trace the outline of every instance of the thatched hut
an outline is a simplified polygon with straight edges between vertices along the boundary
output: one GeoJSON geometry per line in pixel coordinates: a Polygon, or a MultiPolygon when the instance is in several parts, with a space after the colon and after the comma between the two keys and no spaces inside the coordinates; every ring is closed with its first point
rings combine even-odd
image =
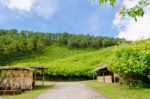
{"type": "Polygon", "coordinates": [[[107,64],[103,64],[105,65],[102,65],[94,69],[94,70],[92,71],[97,73],[97,80],[100,82],[108,82],[112,83],[120,81],[119,80],[119,75],[110,71],[107,69],[108,65],[107,64]]]}
{"type": "Polygon", "coordinates": [[[1,79],[0,84],[0,88],[4,90],[4,89],[7,90],[27,90],[31,89],[30,90],[32,89],[33,79],[33,74],[32,70],[28,69],[22,69],[20,70],[15,70],[14,72],[14,70],[3,72],[4,77],[2,78],[1,79]]]}
{"type": "Polygon", "coordinates": [[[0,90],[22,90],[20,91],[27,90],[32,90],[35,84],[36,76],[36,70],[41,70],[43,73],[42,85],[44,85],[44,70],[47,68],[43,67],[29,67],[25,68],[21,67],[0,67],[0,72],[1,76],[0,81],[0,90]]]}

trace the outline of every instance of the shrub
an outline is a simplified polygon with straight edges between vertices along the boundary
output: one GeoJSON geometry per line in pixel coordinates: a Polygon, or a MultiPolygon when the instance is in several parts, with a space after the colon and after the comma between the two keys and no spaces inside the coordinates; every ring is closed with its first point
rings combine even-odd
{"type": "Polygon", "coordinates": [[[132,44],[128,45],[123,45],[119,47],[117,47],[116,53],[115,57],[110,66],[109,69],[122,75],[123,81],[124,79],[123,83],[128,85],[131,86],[140,86],[140,85],[144,86],[148,84],[150,84],[150,52],[150,47],[149,40],[146,41],[136,42],[132,44]]]}

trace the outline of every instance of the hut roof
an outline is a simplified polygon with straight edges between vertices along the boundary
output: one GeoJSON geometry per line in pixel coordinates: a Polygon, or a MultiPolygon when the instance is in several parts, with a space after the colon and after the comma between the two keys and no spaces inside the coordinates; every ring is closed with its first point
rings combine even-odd
{"type": "Polygon", "coordinates": [[[45,69],[49,69],[47,67],[41,66],[33,66],[29,68],[36,69],[40,69],[38,70],[42,69],[41,70],[45,69]]]}
{"type": "Polygon", "coordinates": [[[47,67],[39,66],[25,67],[21,67],[7,66],[0,66],[0,70],[29,70],[33,71],[39,69],[37,70],[42,70],[47,69],[47,67]]]}
{"type": "Polygon", "coordinates": [[[102,64],[104,65],[101,65],[93,70],[92,72],[95,72],[101,70],[107,69],[108,65],[106,64],[102,64]]]}

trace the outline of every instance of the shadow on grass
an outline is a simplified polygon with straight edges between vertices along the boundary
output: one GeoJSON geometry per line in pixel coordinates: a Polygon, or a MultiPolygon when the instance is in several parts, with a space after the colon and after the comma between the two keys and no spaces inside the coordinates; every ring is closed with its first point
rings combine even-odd
{"type": "Polygon", "coordinates": [[[55,85],[43,85],[45,86],[39,85],[35,85],[35,88],[33,88],[33,91],[38,90],[45,90],[53,87],[55,85]]]}

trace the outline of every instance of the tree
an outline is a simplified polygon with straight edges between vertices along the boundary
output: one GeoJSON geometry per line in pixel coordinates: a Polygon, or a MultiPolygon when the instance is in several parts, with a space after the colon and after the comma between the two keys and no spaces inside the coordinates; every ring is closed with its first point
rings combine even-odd
{"type": "Polygon", "coordinates": [[[45,49],[44,41],[42,37],[38,37],[37,42],[36,46],[37,44],[36,49],[36,51],[41,52],[43,52],[44,47],[45,49]]]}
{"type": "MultiPolygon", "coordinates": [[[[135,20],[136,21],[137,21],[137,17],[143,17],[144,13],[143,7],[150,5],[150,1],[148,0],[140,0],[135,6],[129,9],[126,9],[125,5],[123,5],[121,6],[119,12],[118,10],[118,15],[122,14],[125,15],[129,15],[129,16],[134,18],[135,20]]],[[[117,0],[99,0],[100,4],[101,5],[107,3],[108,3],[112,6],[114,6],[116,4],[117,0]]]]}
{"type": "Polygon", "coordinates": [[[88,44],[86,40],[83,40],[79,42],[79,47],[82,48],[87,48],[88,46],[88,44]]]}
{"type": "Polygon", "coordinates": [[[79,48],[79,41],[77,40],[70,40],[68,43],[68,48],[79,48]]]}
{"type": "Polygon", "coordinates": [[[52,34],[50,33],[46,33],[45,36],[45,45],[47,45],[47,46],[51,44],[52,39],[50,38],[52,38],[52,34]]]}

